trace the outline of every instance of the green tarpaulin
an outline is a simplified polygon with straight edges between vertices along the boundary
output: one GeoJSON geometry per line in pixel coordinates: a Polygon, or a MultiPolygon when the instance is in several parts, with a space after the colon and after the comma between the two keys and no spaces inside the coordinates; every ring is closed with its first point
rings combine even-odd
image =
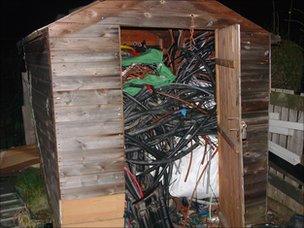
{"type": "Polygon", "coordinates": [[[133,86],[136,85],[151,85],[155,88],[158,88],[164,85],[171,83],[175,80],[175,76],[173,75],[171,71],[163,62],[163,53],[156,49],[150,49],[139,56],[123,59],[122,64],[123,67],[128,67],[134,64],[157,65],[156,75],[149,74],[145,75],[143,79],[132,79],[128,81],[124,84],[123,91],[133,96],[137,94],[141,91],[141,88],[133,86]]]}

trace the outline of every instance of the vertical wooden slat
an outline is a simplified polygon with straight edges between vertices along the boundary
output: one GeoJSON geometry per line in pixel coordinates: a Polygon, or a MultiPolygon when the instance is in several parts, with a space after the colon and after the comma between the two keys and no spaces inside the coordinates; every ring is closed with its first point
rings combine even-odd
{"type": "Polygon", "coordinates": [[[241,116],[240,97],[240,25],[234,25],[222,29],[216,30],[216,58],[223,60],[218,62],[233,61],[234,68],[220,65],[216,65],[217,97],[218,116],[219,142],[219,181],[220,215],[223,225],[233,227],[240,227],[244,226],[244,199],[243,176],[242,147],[242,143],[240,135],[240,121],[241,116]]]}

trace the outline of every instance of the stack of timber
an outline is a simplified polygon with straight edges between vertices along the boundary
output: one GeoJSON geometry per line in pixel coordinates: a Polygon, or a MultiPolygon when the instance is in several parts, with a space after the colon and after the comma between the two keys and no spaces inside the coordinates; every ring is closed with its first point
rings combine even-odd
{"type": "Polygon", "coordinates": [[[269,110],[269,114],[270,118],[269,123],[269,151],[287,161],[293,165],[296,165],[300,163],[304,164],[303,160],[304,144],[304,96],[297,95],[293,95],[293,91],[287,90],[283,90],[275,89],[271,94],[271,98],[269,110]]]}

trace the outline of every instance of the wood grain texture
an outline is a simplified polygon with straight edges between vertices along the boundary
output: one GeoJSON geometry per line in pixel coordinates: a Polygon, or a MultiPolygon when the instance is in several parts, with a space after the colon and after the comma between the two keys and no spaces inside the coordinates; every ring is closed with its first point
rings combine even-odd
{"type": "Polygon", "coordinates": [[[52,87],[54,95],[55,124],[59,163],[59,170],[61,194],[62,199],[79,199],[123,192],[124,186],[123,167],[124,163],[123,138],[122,87],[120,73],[120,56],[119,30],[117,26],[110,26],[92,25],[72,33],[65,37],[60,37],[59,29],[51,30],[50,51],[52,74],[52,87]]]}
{"type": "Polygon", "coordinates": [[[58,164],[57,156],[56,143],[54,119],[53,93],[52,88],[52,78],[49,57],[49,43],[48,30],[46,27],[35,34],[38,36],[33,36],[25,41],[24,44],[25,60],[32,87],[31,92],[32,105],[37,138],[43,171],[49,200],[54,216],[54,221],[57,226],[59,223],[59,202],[60,196],[58,164]]]}
{"type": "Polygon", "coordinates": [[[5,175],[12,174],[18,171],[28,168],[28,167],[39,163],[40,159],[38,151],[36,146],[34,145],[27,145],[25,146],[21,146],[12,148],[7,150],[1,151],[0,156],[0,175],[5,175]]]}
{"type": "Polygon", "coordinates": [[[218,134],[219,162],[219,192],[220,210],[223,218],[221,219],[226,222],[226,226],[235,227],[240,227],[244,226],[244,199],[243,176],[242,142],[240,135],[241,108],[240,87],[240,25],[234,25],[223,29],[216,30],[216,58],[234,62],[234,68],[230,68],[225,66],[216,65],[217,97],[218,128],[226,135],[223,138],[223,134],[218,134]]]}
{"type": "Polygon", "coordinates": [[[247,139],[243,141],[244,186],[245,204],[245,222],[247,225],[252,224],[257,224],[265,222],[266,208],[266,195],[268,144],[268,110],[270,87],[270,71],[269,67],[270,49],[270,40],[269,35],[250,32],[243,28],[241,35],[241,82],[242,88],[241,92],[242,98],[242,119],[247,123],[247,139]]]}
{"type": "Polygon", "coordinates": [[[123,217],[125,196],[124,194],[117,194],[115,195],[103,196],[85,199],[71,200],[62,200],[60,203],[62,214],[62,218],[61,223],[62,221],[63,226],[70,224],[74,224],[91,222],[95,222],[113,219],[120,219],[123,217]]]}
{"type": "Polygon", "coordinates": [[[120,218],[116,219],[112,219],[101,221],[87,222],[83,223],[79,223],[75,224],[76,223],[70,224],[66,224],[65,227],[84,227],[103,227],[107,228],[116,227],[123,227],[124,225],[124,218],[120,218]]]}
{"type": "Polygon", "coordinates": [[[49,25],[52,36],[70,37],[74,33],[84,34],[87,28],[90,34],[100,35],[89,27],[98,24],[110,26],[117,25],[133,27],[157,27],[168,28],[170,27],[187,29],[191,26],[198,29],[214,29],[221,28],[238,23],[247,30],[253,31],[265,34],[265,30],[239,15],[233,11],[216,1],[166,1],[156,4],[152,1],[141,1],[135,0],[121,1],[98,1],[68,15],[49,25]]]}

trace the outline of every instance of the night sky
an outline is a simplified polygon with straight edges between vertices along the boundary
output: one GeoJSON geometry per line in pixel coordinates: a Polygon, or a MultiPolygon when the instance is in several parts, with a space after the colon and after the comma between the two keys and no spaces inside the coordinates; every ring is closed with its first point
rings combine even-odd
{"type": "MultiPolygon", "coordinates": [[[[85,5],[94,1],[90,0],[54,0],[50,1],[44,0],[1,0],[1,40],[13,43],[24,37],[32,31],[56,20],[57,15],[68,14],[69,10],[85,5]]],[[[283,31],[287,25],[288,11],[291,0],[220,0],[220,2],[256,23],[265,28],[271,31],[272,27],[273,1],[280,16],[280,26],[283,31]]],[[[294,13],[293,17],[303,23],[304,19],[303,0],[293,0],[294,5],[299,11],[294,13]]],[[[300,29],[304,29],[299,22],[292,22],[293,28],[294,39],[299,39],[301,34],[303,41],[304,30],[300,35],[300,29]]]]}

